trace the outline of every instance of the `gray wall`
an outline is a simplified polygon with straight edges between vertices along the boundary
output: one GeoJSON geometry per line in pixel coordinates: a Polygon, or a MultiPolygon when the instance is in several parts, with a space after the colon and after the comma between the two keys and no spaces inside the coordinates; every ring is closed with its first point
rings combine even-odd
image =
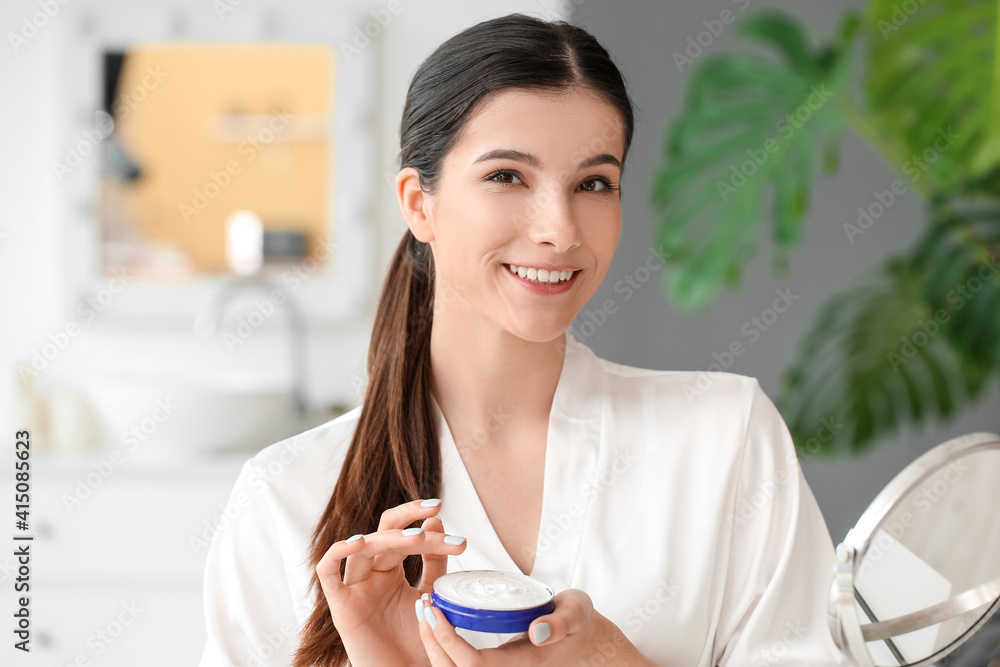
{"type": "MultiPolygon", "coordinates": [[[[651,368],[687,370],[704,369],[737,339],[745,344],[746,352],[736,359],[730,371],[758,378],[767,395],[777,398],[781,375],[790,363],[797,343],[826,297],[841,290],[848,280],[914,241],[925,221],[921,202],[912,195],[890,207],[881,219],[851,244],[842,228],[859,206],[872,202],[874,189],[885,190],[899,175],[850,130],[843,137],[840,172],[833,178],[822,177],[813,193],[803,244],[793,253],[790,271],[784,277],[773,274],[767,235],[762,233],[755,262],[746,273],[742,289],[728,293],[697,314],[680,311],[667,302],[654,278],[626,300],[612,289],[616,282],[644,263],[654,240],[655,220],[649,206],[651,176],[661,164],[660,148],[669,122],[681,109],[689,67],[680,73],[671,54],[684,48],[688,39],[706,28],[701,22],[717,18],[725,8],[741,16],[768,6],[788,10],[808,25],[815,45],[835,34],[841,12],[866,4],[858,1],[804,0],[773,2],[706,0],[701,2],[620,0],[574,0],[573,22],[593,32],[612,53],[624,73],[638,111],[636,132],[623,181],[623,235],[607,278],[587,308],[595,309],[607,298],[614,299],[620,308],[585,341],[599,356],[621,363],[651,368]],[[740,331],[743,324],[772,304],[776,289],[787,288],[800,297],[759,339],[751,343],[740,331]]],[[[803,461],[804,472],[825,516],[835,543],[840,541],[881,488],[910,461],[945,439],[973,431],[1000,431],[1000,392],[996,390],[949,425],[938,424],[882,442],[875,450],[859,458],[839,461],[803,461]]],[[[741,45],[731,24],[706,50],[706,54],[732,50],[741,45]]]]}

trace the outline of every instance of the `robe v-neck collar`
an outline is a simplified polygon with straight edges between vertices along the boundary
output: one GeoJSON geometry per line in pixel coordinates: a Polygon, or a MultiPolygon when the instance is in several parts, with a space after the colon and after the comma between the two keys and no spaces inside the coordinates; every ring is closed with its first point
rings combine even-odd
{"type": "MultiPolygon", "coordinates": [[[[580,552],[587,508],[583,491],[596,472],[601,439],[603,378],[595,354],[567,330],[565,353],[549,416],[546,445],[541,518],[534,565],[530,575],[548,583],[557,591],[570,588],[580,552]]],[[[468,473],[446,420],[436,401],[431,399],[437,417],[442,459],[442,508],[439,514],[447,532],[464,536],[468,542],[466,551],[449,564],[449,570],[493,569],[521,572],[496,534],[468,473]]]]}

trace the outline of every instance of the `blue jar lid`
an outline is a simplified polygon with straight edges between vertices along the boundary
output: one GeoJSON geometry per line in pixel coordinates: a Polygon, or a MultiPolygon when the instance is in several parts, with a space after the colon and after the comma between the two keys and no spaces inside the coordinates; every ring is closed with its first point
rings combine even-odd
{"type": "MultiPolygon", "coordinates": [[[[554,612],[555,604],[551,597],[543,604],[526,608],[502,609],[487,609],[462,603],[442,596],[435,586],[432,592],[431,601],[434,606],[438,607],[453,626],[480,632],[499,633],[514,633],[527,632],[532,621],[536,618],[554,612]]],[[[515,576],[523,580],[530,580],[547,589],[551,595],[552,589],[537,581],[523,575],[515,575],[490,571],[483,571],[495,574],[502,574],[506,576],[515,576]]]]}

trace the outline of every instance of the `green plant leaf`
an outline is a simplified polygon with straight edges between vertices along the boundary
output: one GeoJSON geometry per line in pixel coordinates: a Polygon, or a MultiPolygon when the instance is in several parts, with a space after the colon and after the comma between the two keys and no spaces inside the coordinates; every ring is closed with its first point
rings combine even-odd
{"type": "Polygon", "coordinates": [[[914,181],[923,180],[924,191],[948,189],[965,180],[976,178],[1000,165],[1000,27],[997,0],[929,0],[904,5],[896,0],[871,0],[865,19],[869,37],[869,65],[864,85],[871,121],[897,167],[914,181]]]}
{"type": "Polygon", "coordinates": [[[968,358],[940,328],[933,329],[934,311],[924,300],[925,277],[907,260],[895,260],[884,266],[877,274],[862,279],[826,303],[805,337],[801,340],[794,363],[784,375],[779,404],[800,453],[810,456],[835,456],[863,452],[878,438],[895,432],[905,425],[915,425],[949,417],[981,392],[984,385],[982,370],[968,363],[968,358]]]}
{"type": "MultiPolygon", "coordinates": [[[[836,167],[842,118],[833,100],[843,84],[850,41],[814,52],[801,25],[784,13],[767,11],[745,17],[737,26],[739,34],[766,47],[777,59],[755,54],[708,55],[691,70],[684,112],[672,122],[663,147],[664,165],[654,176],[652,204],[659,220],[657,242],[670,254],[673,267],[665,281],[672,301],[689,310],[703,306],[725,286],[738,286],[745,266],[754,255],[759,221],[770,209],[771,235],[777,247],[776,268],[781,266],[786,248],[799,243],[810,200],[813,176],[820,167],[829,172],[836,167]]],[[[841,41],[853,35],[852,21],[846,19],[841,28],[841,41]]]]}
{"type": "Polygon", "coordinates": [[[924,276],[923,297],[946,335],[968,360],[982,370],[984,374],[1000,371],[1000,300],[1000,199],[972,192],[961,194],[935,208],[932,212],[930,228],[917,245],[913,255],[913,270],[924,276]]]}

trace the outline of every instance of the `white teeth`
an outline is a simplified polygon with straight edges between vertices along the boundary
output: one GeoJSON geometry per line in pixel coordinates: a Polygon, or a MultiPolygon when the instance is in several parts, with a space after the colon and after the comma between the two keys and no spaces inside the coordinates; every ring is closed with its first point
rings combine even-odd
{"type": "Polygon", "coordinates": [[[520,267],[511,264],[507,266],[511,272],[531,281],[542,284],[556,284],[570,279],[574,272],[572,271],[551,271],[544,269],[538,269],[530,267],[520,267]]]}

